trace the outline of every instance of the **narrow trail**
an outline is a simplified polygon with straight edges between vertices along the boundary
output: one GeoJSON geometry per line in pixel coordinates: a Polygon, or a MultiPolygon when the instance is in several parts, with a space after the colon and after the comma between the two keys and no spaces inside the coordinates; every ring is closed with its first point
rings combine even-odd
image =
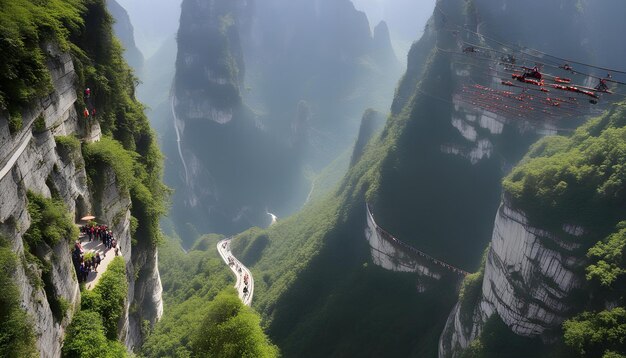
{"type": "Polygon", "coordinates": [[[246,267],[238,260],[233,256],[230,250],[230,244],[232,237],[222,240],[217,243],[217,249],[224,262],[228,265],[235,275],[237,280],[236,281],[235,287],[238,293],[239,297],[245,305],[250,306],[252,301],[254,290],[254,281],[251,273],[247,267],[246,267]],[[244,276],[248,275],[248,284],[244,284],[244,276]],[[247,287],[248,292],[244,294],[244,287],[247,287]],[[228,262],[230,258],[232,261],[228,262]]]}
{"type": "Polygon", "coordinates": [[[382,238],[393,244],[403,248],[413,255],[417,256],[445,269],[461,276],[466,276],[470,274],[470,273],[452,265],[442,260],[435,258],[424,252],[398,239],[380,227],[375,221],[369,204],[366,204],[367,214],[372,223],[375,225],[376,229],[382,238]]]}
{"type": "MultiPolygon", "coordinates": [[[[96,272],[92,270],[89,273],[85,285],[88,290],[92,290],[97,284],[101,276],[107,269],[108,265],[112,262],[115,257],[115,249],[107,249],[101,240],[95,238],[91,241],[89,241],[88,236],[81,233],[79,239],[85,254],[91,252],[95,253],[100,252],[101,262],[98,267],[98,271],[96,272]]],[[[121,257],[121,247],[119,251],[121,257]]]]}
{"type": "Polygon", "coordinates": [[[185,174],[185,183],[189,186],[189,180],[188,169],[182,152],[181,143],[180,131],[178,126],[179,120],[176,114],[174,106],[176,99],[172,94],[170,103],[171,111],[174,121],[174,129],[175,127],[177,145],[179,156],[183,165],[185,174]]]}
{"type": "Polygon", "coordinates": [[[28,130],[22,139],[20,146],[15,150],[7,161],[0,170],[0,180],[4,178],[8,174],[27,146],[32,138],[32,131],[28,130]]]}

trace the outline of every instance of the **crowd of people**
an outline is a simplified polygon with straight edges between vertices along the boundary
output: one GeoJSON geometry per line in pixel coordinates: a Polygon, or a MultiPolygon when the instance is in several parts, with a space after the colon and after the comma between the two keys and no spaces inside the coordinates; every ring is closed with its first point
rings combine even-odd
{"type": "Polygon", "coordinates": [[[116,252],[116,256],[118,255],[117,244],[112,232],[106,225],[99,225],[96,224],[92,225],[85,225],[81,227],[81,233],[89,238],[89,242],[96,240],[101,240],[104,246],[108,249],[114,248],[116,252]]]}
{"type": "MultiPolygon", "coordinates": [[[[242,269],[238,262],[234,259],[234,257],[229,255],[227,258],[228,264],[230,266],[234,266],[237,272],[242,273],[242,269]]],[[[244,285],[243,292],[244,296],[247,296],[249,293],[248,285],[249,281],[249,277],[248,273],[245,273],[243,277],[243,281],[244,285]]],[[[222,247],[223,249],[227,249],[228,243],[227,241],[226,241],[222,243],[222,247]]]]}
{"type": "Polygon", "coordinates": [[[97,269],[109,250],[113,249],[116,257],[120,252],[120,248],[110,229],[105,225],[91,224],[80,226],[81,237],[86,238],[90,242],[100,240],[105,249],[101,256],[99,251],[85,252],[81,240],[76,240],[72,253],[72,259],[79,282],[86,282],[90,272],[98,272],[97,269]]]}

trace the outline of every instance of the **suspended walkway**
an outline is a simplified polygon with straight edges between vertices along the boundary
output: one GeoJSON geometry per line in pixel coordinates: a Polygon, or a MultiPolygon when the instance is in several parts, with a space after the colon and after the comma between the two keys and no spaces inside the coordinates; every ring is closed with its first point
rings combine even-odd
{"type": "Polygon", "coordinates": [[[436,258],[400,240],[392,235],[376,224],[369,204],[366,204],[367,215],[371,225],[374,227],[380,238],[393,245],[402,249],[402,251],[410,255],[427,261],[446,270],[464,277],[470,274],[470,273],[452,265],[442,260],[436,258]]]}

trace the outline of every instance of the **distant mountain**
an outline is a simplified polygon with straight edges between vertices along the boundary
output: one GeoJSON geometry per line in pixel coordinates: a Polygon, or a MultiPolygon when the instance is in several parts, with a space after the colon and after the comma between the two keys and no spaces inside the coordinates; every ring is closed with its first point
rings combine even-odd
{"type": "Polygon", "coordinates": [[[107,9],[115,20],[113,27],[114,32],[121,42],[125,50],[124,57],[130,66],[138,73],[142,70],[144,59],[142,54],[135,44],[135,40],[134,29],[127,12],[116,0],[106,0],[107,9]]]}
{"type": "Polygon", "coordinates": [[[389,104],[391,91],[399,75],[399,68],[384,24],[372,35],[365,14],[356,11],[349,0],[316,2],[276,0],[260,2],[246,1],[215,1],[211,7],[200,1],[186,0],[183,4],[179,31],[173,108],[175,112],[180,146],[172,147],[167,157],[181,159],[169,172],[172,185],[178,189],[174,196],[174,220],[181,229],[188,223],[202,231],[232,233],[266,223],[268,208],[282,217],[298,209],[310,191],[302,168],[309,167],[318,172],[353,143],[357,134],[360,115],[365,108],[372,107],[385,111],[389,104]]]}
{"type": "Polygon", "coordinates": [[[135,37],[138,46],[146,58],[152,57],[165,41],[176,33],[178,28],[180,16],[180,9],[182,0],[161,0],[157,1],[147,0],[115,0],[124,7],[129,14],[135,30],[135,37]]]}
{"type": "MultiPolygon", "coordinates": [[[[586,227],[575,221],[560,220],[552,223],[558,230],[539,225],[528,225],[504,203],[500,210],[501,181],[538,138],[582,124],[585,117],[534,121],[528,116],[501,117],[455,100],[467,83],[489,83],[492,77],[467,67],[462,56],[463,41],[471,41],[466,29],[514,44],[521,44],[585,62],[594,59],[594,46],[587,39],[590,16],[583,7],[560,1],[506,2],[440,0],[422,37],[410,50],[407,70],[397,89],[390,116],[380,136],[372,138],[357,162],[353,164],[335,192],[306,206],[303,210],[264,231],[247,231],[233,241],[233,253],[239,257],[255,257],[250,269],[255,275],[255,306],[262,314],[272,339],[286,356],[461,356],[463,348],[471,347],[465,354],[504,356],[555,356],[562,345],[544,346],[542,342],[551,342],[564,318],[572,318],[579,306],[565,306],[583,276],[579,260],[585,261],[588,245],[622,231],[617,223],[623,219],[623,200],[618,204],[608,199],[598,206],[568,206],[575,195],[553,203],[578,216],[577,208],[613,213],[597,215],[603,224],[599,232],[585,237],[586,227]],[[481,266],[485,265],[484,280],[480,273],[468,277],[465,282],[456,267],[472,272],[481,266]],[[538,27],[529,27],[529,18],[519,15],[530,8],[536,10],[538,27]],[[580,250],[572,243],[580,236],[591,240],[580,250]],[[379,228],[373,226],[365,205],[369,203],[379,228]],[[385,231],[401,240],[378,241],[385,231]],[[479,337],[482,328],[487,327],[485,337],[470,347],[471,340],[479,337]],[[462,285],[461,311],[454,307],[462,285]],[[426,259],[418,252],[426,253],[438,260],[426,259]],[[558,20],[549,14],[560,13],[558,20]],[[483,255],[491,239],[491,248],[483,255]]],[[[575,135],[573,141],[556,139],[534,148],[528,157],[549,157],[559,148],[575,153],[593,140],[593,134],[607,136],[623,127],[623,110],[615,109],[607,116],[575,135]]],[[[538,173],[548,178],[551,167],[541,171],[541,159],[523,166],[506,181],[527,182],[521,194],[519,184],[513,185],[518,196],[535,195],[532,183],[538,173]]],[[[550,184],[543,188],[537,181],[538,194],[557,195],[550,184]]],[[[566,194],[576,175],[559,185],[566,194]]],[[[537,205],[550,214],[550,200],[546,199],[537,205]]],[[[609,171],[621,171],[621,154],[609,171]]],[[[597,187],[586,187],[585,195],[591,195],[597,187]]],[[[616,141],[608,147],[621,153],[616,141]]],[[[605,300],[598,305],[614,306],[605,300]]]]}

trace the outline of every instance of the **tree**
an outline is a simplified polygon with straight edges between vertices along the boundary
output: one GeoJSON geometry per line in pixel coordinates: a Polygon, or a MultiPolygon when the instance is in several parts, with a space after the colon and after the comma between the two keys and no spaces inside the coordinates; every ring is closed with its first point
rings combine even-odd
{"type": "Polygon", "coordinates": [[[195,357],[275,357],[279,356],[277,347],[272,345],[260,326],[260,317],[240,301],[234,289],[229,289],[220,293],[210,304],[208,312],[201,325],[196,333],[192,343],[193,353],[195,357]]]}
{"type": "Polygon", "coordinates": [[[585,312],[563,323],[565,344],[573,348],[582,356],[594,357],[604,355],[613,357],[617,354],[626,354],[626,310],[622,307],[613,308],[615,309],[602,311],[598,313],[589,312],[585,312]]]}
{"type": "Polygon", "coordinates": [[[15,273],[17,262],[17,257],[11,250],[4,239],[0,236],[0,344],[0,357],[37,357],[38,355],[35,346],[35,336],[32,324],[26,313],[20,306],[20,302],[19,291],[13,280],[15,273]]]}
{"type": "Polygon", "coordinates": [[[63,347],[63,357],[90,358],[110,358],[125,357],[126,353],[125,349],[121,343],[117,341],[109,341],[105,336],[101,317],[98,313],[90,310],[85,310],[77,313],[68,329],[63,347]]]}

